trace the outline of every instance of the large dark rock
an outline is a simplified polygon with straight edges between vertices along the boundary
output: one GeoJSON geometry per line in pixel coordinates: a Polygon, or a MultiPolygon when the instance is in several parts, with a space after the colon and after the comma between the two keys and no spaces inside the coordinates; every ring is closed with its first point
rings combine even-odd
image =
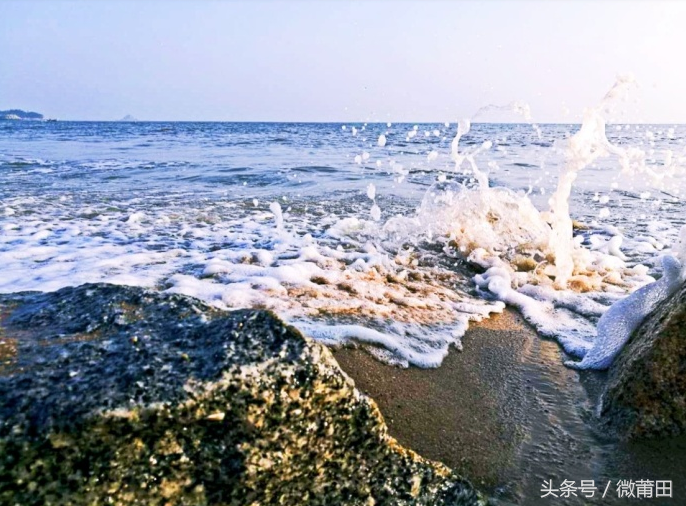
{"type": "Polygon", "coordinates": [[[686,432],[686,283],[676,293],[656,308],[640,326],[612,365],[605,390],[601,398],[600,413],[602,422],[607,429],[623,438],[675,436],[686,432]]]}
{"type": "Polygon", "coordinates": [[[375,403],[357,390],[325,347],[311,341],[267,311],[222,312],[191,298],[119,286],[99,284],[63,289],[54,293],[0,295],[0,504],[8,504],[226,505],[338,505],[469,505],[481,503],[471,485],[440,464],[431,462],[399,446],[389,435],[375,403]]]}

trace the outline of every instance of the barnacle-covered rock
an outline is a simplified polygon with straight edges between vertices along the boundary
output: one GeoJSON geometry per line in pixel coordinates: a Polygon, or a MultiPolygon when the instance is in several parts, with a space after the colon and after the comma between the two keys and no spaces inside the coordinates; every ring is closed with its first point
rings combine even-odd
{"type": "Polygon", "coordinates": [[[306,338],[269,312],[252,310],[220,311],[192,298],[121,286],[93,284],[46,294],[31,293],[0,295],[0,504],[233,505],[357,505],[470,505],[482,502],[470,484],[440,464],[431,462],[398,445],[388,434],[382,417],[373,401],[359,392],[326,348],[306,338]]]}

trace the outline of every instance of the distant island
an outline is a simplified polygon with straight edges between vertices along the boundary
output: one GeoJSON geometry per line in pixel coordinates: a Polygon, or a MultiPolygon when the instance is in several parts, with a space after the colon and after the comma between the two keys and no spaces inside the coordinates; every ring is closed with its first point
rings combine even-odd
{"type": "Polygon", "coordinates": [[[19,109],[11,109],[9,110],[0,111],[0,120],[42,120],[45,118],[42,114],[35,112],[24,111],[19,109]]]}
{"type": "Polygon", "coordinates": [[[126,115],[126,116],[120,119],[119,121],[122,122],[135,122],[139,121],[139,120],[131,115],[126,115]]]}

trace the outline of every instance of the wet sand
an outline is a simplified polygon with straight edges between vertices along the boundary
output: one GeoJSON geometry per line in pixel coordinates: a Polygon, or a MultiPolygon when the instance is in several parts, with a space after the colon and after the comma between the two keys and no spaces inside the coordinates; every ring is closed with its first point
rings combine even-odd
{"type": "Polygon", "coordinates": [[[582,376],[562,365],[563,359],[557,343],[539,338],[515,311],[507,311],[473,326],[463,338],[464,351],[452,350],[438,369],[398,368],[380,363],[362,348],[343,348],[333,352],[340,365],[354,380],[358,388],[376,400],[393,436],[402,444],[429,458],[440,461],[467,477],[484,492],[508,502],[526,505],[626,504],[626,499],[619,499],[613,487],[618,479],[675,479],[675,501],[651,499],[649,504],[677,504],[686,492],[681,476],[685,464],[673,465],[684,453],[684,443],[674,442],[680,447],[670,451],[670,442],[635,444],[623,444],[599,439],[587,421],[591,418],[592,404],[586,391],[597,389],[603,374],[587,373],[582,376]],[[553,480],[558,486],[564,480],[594,480],[600,490],[593,498],[541,498],[543,480],[553,480]],[[609,479],[613,484],[605,499],[600,496],[609,479]]]}
{"type": "Polygon", "coordinates": [[[521,428],[511,422],[531,407],[520,381],[511,381],[511,377],[525,350],[531,347],[535,334],[522,324],[519,316],[510,311],[482,323],[465,335],[463,353],[452,349],[440,368],[430,369],[388,367],[378,361],[362,349],[343,348],[334,353],[341,367],[355,380],[357,387],[377,401],[394,438],[424,456],[442,462],[468,477],[477,484],[492,489],[504,481],[515,461],[515,454],[525,435],[521,428]]]}

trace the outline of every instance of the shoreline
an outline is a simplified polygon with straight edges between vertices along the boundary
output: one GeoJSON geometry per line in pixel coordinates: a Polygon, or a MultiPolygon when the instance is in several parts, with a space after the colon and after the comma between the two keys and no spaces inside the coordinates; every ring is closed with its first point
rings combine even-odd
{"type": "MultiPolygon", "coordinates": [[[[598,431],[593,418],[594,405],[606,376],[602,373],[565,368],[558,343],[541,337],[510,307],[503,312],[472,326],[463,338],[464,351],[451,350],[440,367],[434,369],[400,368],[377,361],[362,345],[328,351],[289,326],[293,335],[289,341],[303,342],[321,351],[311,360],[327,367],[352,391],[358,391],[356,399],[369,406],[381,434],[388,434],[399,444],[391,448],[407,448],[417,460],[445,473],[455,472],[501,505],[550,506],[552,499],[540,496],[544,482],[594,480],[599,490],[621,480],[671,480],[674,485],[674,498],[686,495],[686,436],[656,440],[614,441],[598,431]]],[[[241,319],[252,310],[225,311],[210,307],[195,298],[118,285],[92,284],[51,293],[30,292],[5,295],[0,312],[0,359],[8,378],[21,373],[37,381],[41,379],[40,368],[71,361],[70,354],[97,351],[117,336],[122,347],[142,346],[137,336],[155,330],[159,344],[150,347],[150,353],[169,354],[167,342],[176,343],[178,329],[152,327],[147,320],[169,323],[161,314],[167,311],[182,319],[197,318],[197,332],[221,341],[227,333],[206,330],[213,319],[241,319]],[[72,350],[56,362],[45,359],[63,348],[72,350]],[[18,335],[2,335],[6,326],[18,335]],[[34,359],[35,363],[26,372],[22,369],[34,359]]],[[[76,361],[70,367],[58,366],[55,374],[69,375],[60,382],[107,396],[97,380],[85,380],[76,361]]],[[[206,346],[192,345],[181,368],[177,354],[168,357],[175,365],[170,368],[151,368],[159,374],[206,362],[216,369],[216,357],[208,360],[206,346]],[[203,355],[190,361],[190,351],[203,355]]],[[[616,493],[606,498],[556,497],[554,503],[566,505],[626,504],[616,493]]],[[[111,352],[107,360],[87,360],[88,367],[106,367],[112,370],[127,369],[116,361],[131,360],[135,355],[111,352]]],[[[290,427],[282,415],[274,419],[278,432],[290,427]]],[[[327,416],[327,404],[311,414],[317,420],[327,416]]],[[[335,431],[322,440],[328,444],[341,438],[335,431]]],[[[170,389],[168,378],[150,388],[170,389]]],[[[274,313],[264,312],[277,325],[284,325],[274,313]]],[[[141,386],[129,400],[149,391],[141,386]]],[[[139,371],[131,376],[142,380],[148,377],[139,371]]],[[[144,367],[152,355],[137,363],[144,367]]],[[[651,504],[672,504],[654,500],[651,504]]],[[[244,347],[252,338],[243,339],[244,347]]],[[[354,430],[350,437],[359,438],[354,430]]]]}
{"type": "Polygon", "coordinates": [[[472,326],[463,338],[464,351],[451,350],[440,367],[434,369],[400,368],[387,365],[374,358],[361,347],[334,349],[334,356],[343,370],[354,380],[356,387],[376,401],[393,436],[401,443],[427,458],[440,461],[469,479],[478,487],[492,495],[498,491],[510,498],[519,497],[521,491],[513,489],[518,455],[527,437],[527,413],[533,409],[519,365],[539,338],[515,311],[508,309],[503,312],[472,326]]]}
{"type": "Polygon", "coordinates": [[[540,337],[512,308],[471,326],[463,338],[464,351],[452,349],[441,366],[435,369],[400,368],[379,362],[361,347],[332,350],[341,368],[354,380],[356,387],[377,403],[392,436],[402,445],[429,459],[441,462],[468,479],[483,492],[506,504],[519,504],[528,506],[565,505],[626,504],[617,494],[601,498],[603,487],[610,481],[614,484],[621,479],[670,479],[674,481],[674,497],[683,497],[686,487],[682,477],[686,464],[680,457],[686,449],[686,438],[626,443],[604,439],[594,431],[592,420],[597,391],[604,378],[603,373],[575,371],[564,366],[561,348],[556,342],[540,337]],[[564,480],[593,480],[602,489],[595,497],[541,498],[543,480],[551,480],[558,485],[564,480]]]}

